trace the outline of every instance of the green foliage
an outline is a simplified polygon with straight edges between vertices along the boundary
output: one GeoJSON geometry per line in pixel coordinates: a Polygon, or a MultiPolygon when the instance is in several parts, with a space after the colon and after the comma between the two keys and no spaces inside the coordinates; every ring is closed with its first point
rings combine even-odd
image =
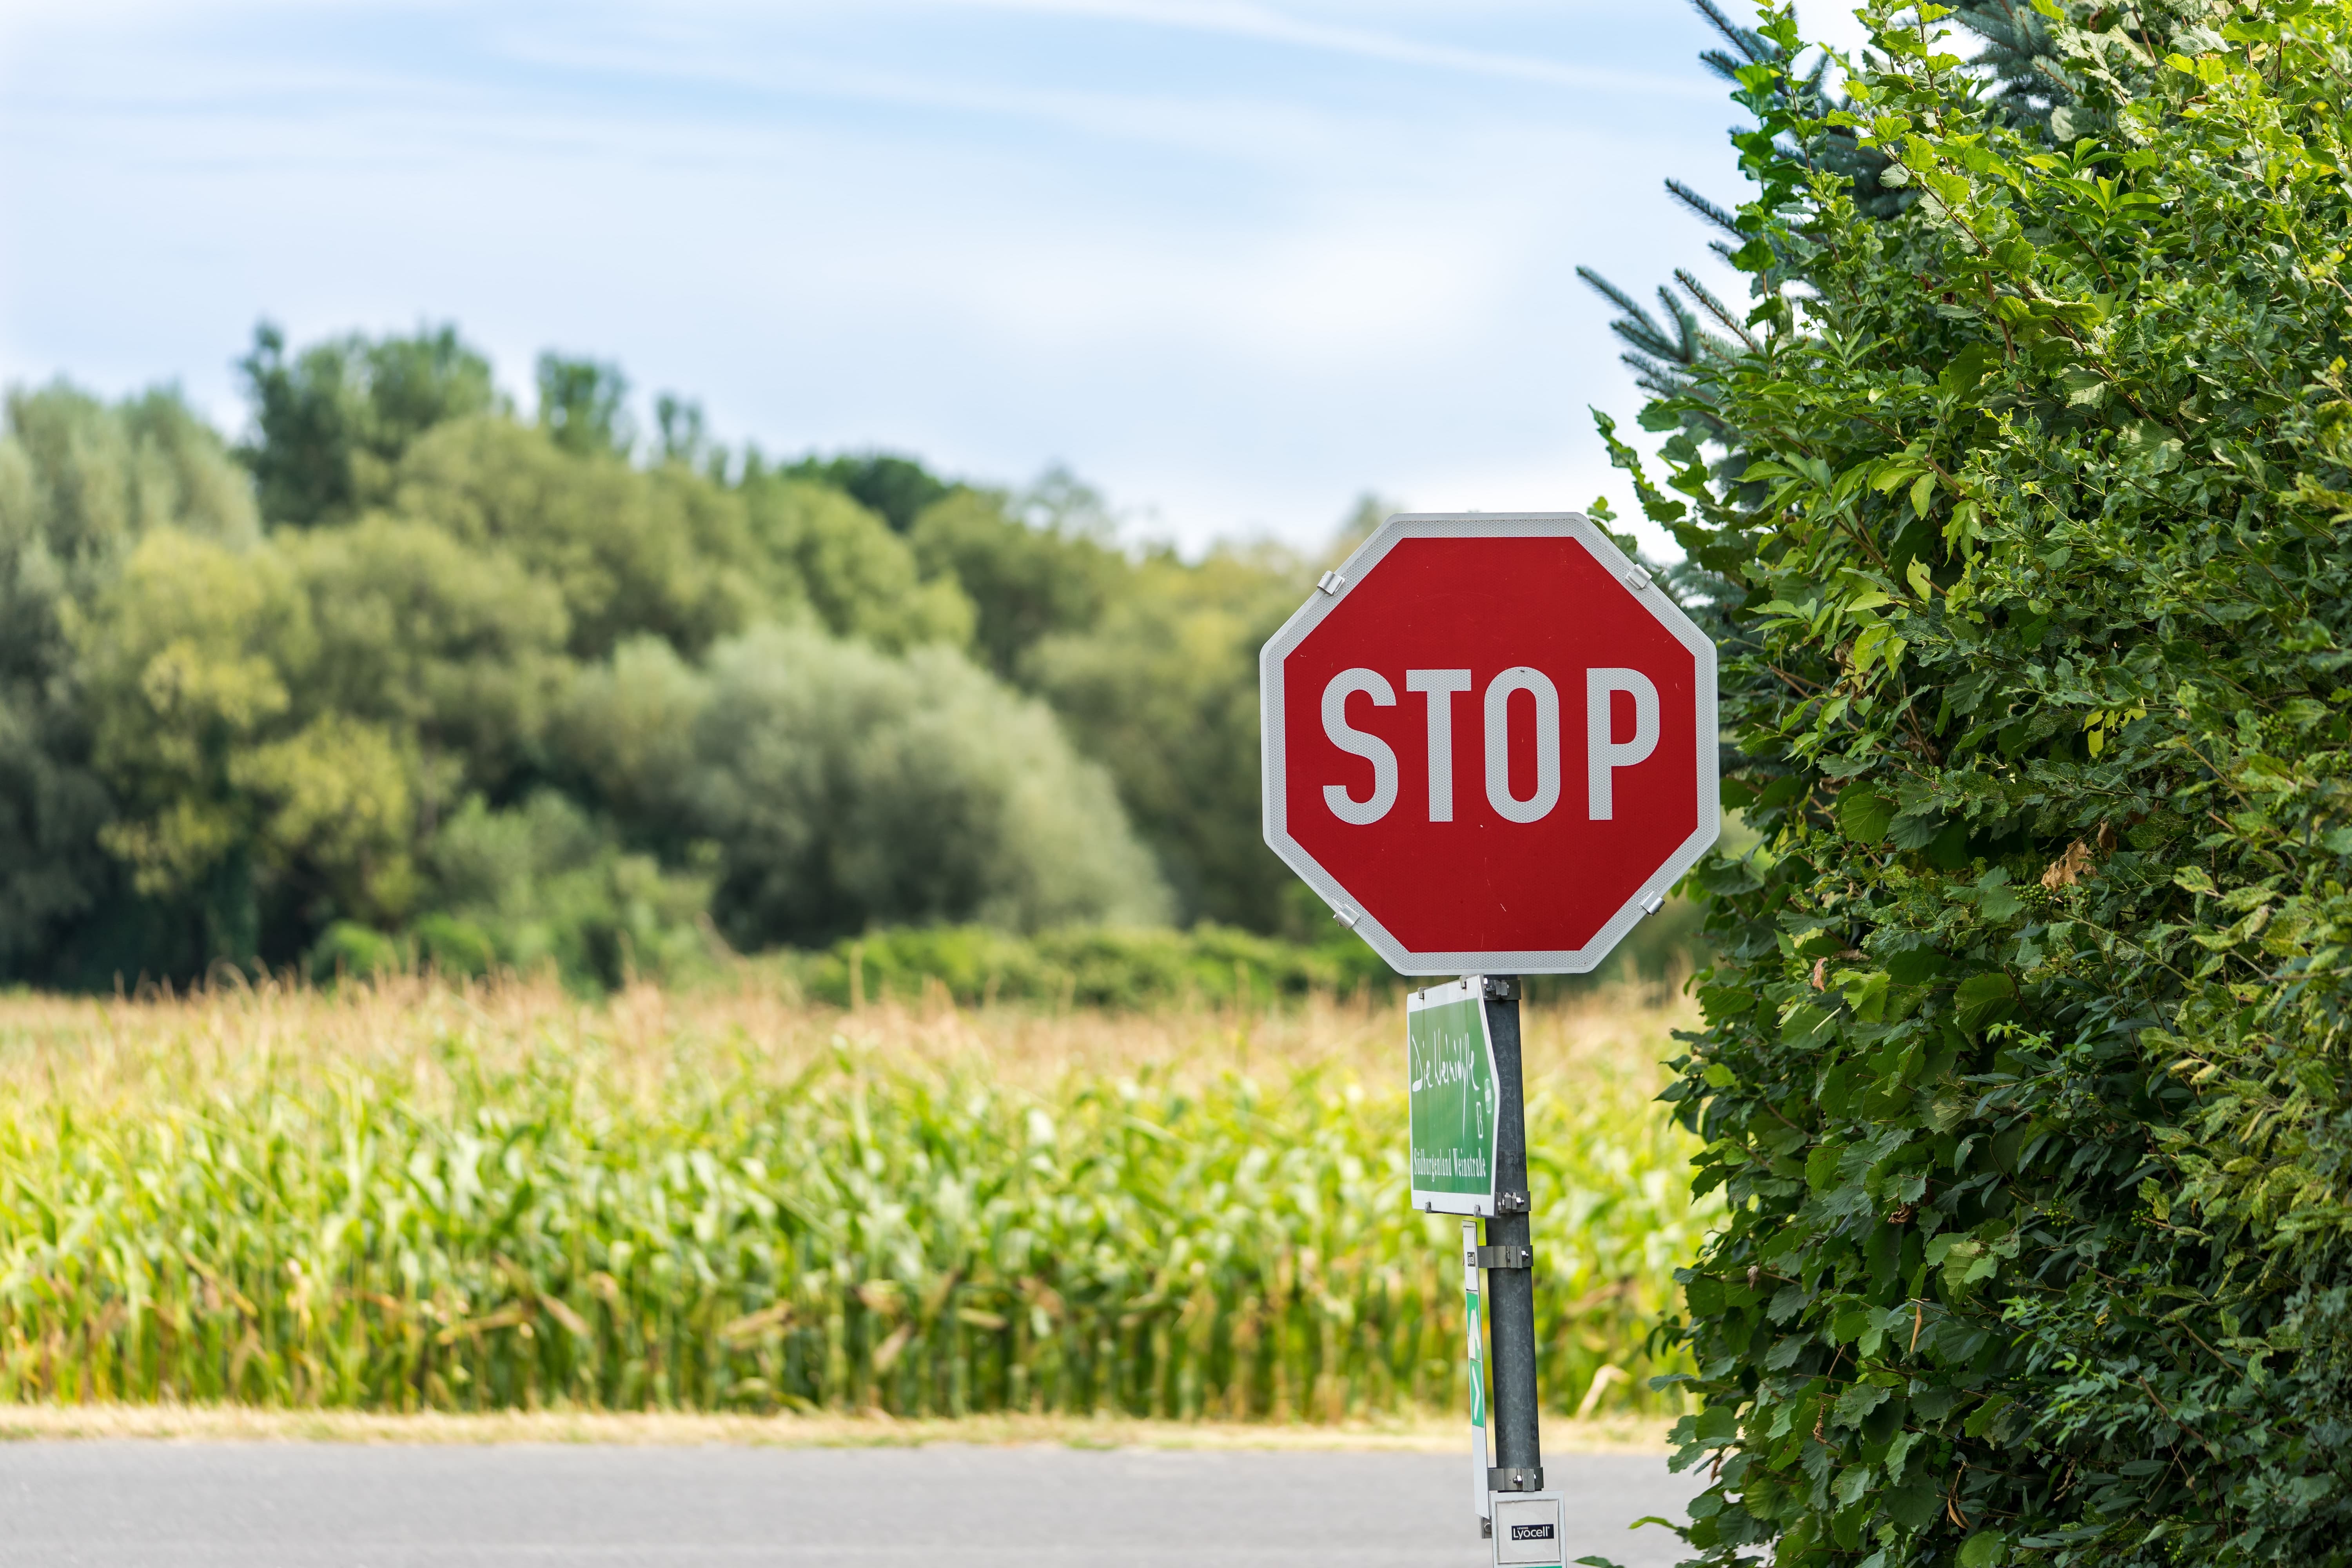
{"type": "Polygon", "coordinates": [[[400,973],[409,966],[411,955],[395,938],[365,925],[351,921],[336,921],[325,929],[309,955],[308,973],[320,984],[387,977],[400,973]]]}
{"type": "Polygon", "coordinates": [[[242,366],[254,407],[249,483],[215,436],[167,393],[109,407],[63,387],[12,395],[0,447],[0,978],[89,986],[325,963],[353,921],[392,941],[401,963],[473,968],[422,934],[438,916],[470,926],[503,966],[553,963],[587,989],[709,966],[723,943],[829,942],[877,926],[991,921],[1024,932],[1076,921],[1202,921],[1322,942],[1331,934],[1259,840],[1254,649],[1307,593],[1312,568],[1283,552],[1219,552],[1200,562],[1121,549],[1103,497],[1058,468],[1016,494],[950,484],[907,458],[866,455],[772,468],[747,447],[740,464],[709,440],[698,406],[668,393],[655,401],[659,449],[632,463],[624,376],[599,362],[545,357],[537,419],[522,420],[493,392],[488,363],[447,328],[293,347],[265,322],[242,366]],[[551,791],[572,807],[564,831],[509,833],[548,851],[469,903],[434,868],[473,854],[445,837],[542,819],[551,791]],[[743,730],[697,719],[719,696],[742,704],[743,730]],[[807,671],[850,683],[820,700],[807,671]]]}
{"type": "Polygon", "coordinates": [[[837,636],[857,637],[895,652],[934,642],[961,648],[971,643],[976,613],[965,587],[950,571],[925,561],[873,512],[838,491],[794,479],[749,479],[740,489],[753,535],[776,574],[772,591],[780,600],[804,599],[820,623],[837,636]]]}
{"type": "MultiPolygon", "coordinates": [[[[146,532],[164,525],[234,545],[250,542],[258,532],[251,490],[218,438],[172,391],[152,391],[110,408],[60,383],[37,392],[12,391],[6,401],[7,499],[11,544],[21,582],[52,582],[86,600],[90,584],[146,532]]],[[[18,637],[24,629],[12,614],[5,631],[18,637]]]]}
{"type": "Polygon", "coordinates": [[[551,352],[541,354],[536,365],[539,426],[561,449],[577,456],[628,455],[634,445],[634,434],[626,409],[628,381],[617,365],[583,358],[571,358],[551,352]]]}
{"type": "Polygon", "coordinates": [[[397,917],[412,905],[415,889],[413,859],[415,760],[400,735],[349,715],[328,710],[284,738],[244,749],[231,760],[229,779],[260,810],[254,838],[265,868],[285,884],[286,893],[320,910],[351,910],[379,918],[397,917]]]}
{"type": "Polygon", "coordinates": [[[690,792],[696,766],[696,719],[707,700],[707,682],[701,672],[658,637],[640,637],[623,643],[609,660],[579,670],[551,725],[551,750],[561,764],[557,774],[573,797],[628,825],[636,840],[675,855],[692,840],[679,809],[690,792]]]}
{"type": "Polygon", "coordinates": [[[498,546],[471,547],[430,524],[373,513],[351,526],[318,529],[281,539],[280,547],[308,594],[317,655],[300,679],[303,700],[314,707],[390,727],[410,738],[418,754],[418,788],[428,811],[451,806],[462,787],[500,791],[532,764],[553,709],[573,675],[565,653],[571,622],[559,589],[498,546]]]}
{"type": "Polygon", "coordinates": [[[440,530],[470,549],[503,551],[535,578],[556,586],[570,623],[569,651],[584,660],[605,657],[625,636],[655,634],[691,657],[759,622],[811,616],[828,629],[898,649],[934,641],[961,646],[970,635],[971,610],[953,581],[924,581],[907,545],[873,516],[834,490],[763,477],[733,492],[675,465],[647,472],[606,455],[574,456],[542,433],[496,417],[445,425],[415,446],[396,474],[394,510],[440,530]]]}
{"type": "Polygon", "coordinates": [[[469,550],[500,550],[560,595],[570,629],[568,650],[580,659],[604,657],[626,635],[652,632],[691,655],[752,623],[772,604],[770,590],[754,575],[752,534],[741,502],[677,469],[641,472],[611,454],[577,455],[543,433],[499,416],[443,424],[414,446],[395,474],[392,511],[443,531],[469,550]]]}
{"type": "Polygon", "coordinates": [[[705,433],[705,416],[699,404],[664,392],[656,399],[656,461],[704,470],[715,482],[724,482],[730,456],[724,447],[711,443],[705,433]]]}
{"type": "Polygon", "coordinates": [[[253,542],[257,526],[249,489],[215,436],[170,394],[153,393],[111,408],[61,385],[9,395],[0,442],[0,973],[49,973],[76,922],[112,893],[111,864],[97,839],[114,814],[113,799],[90,757],[91,725],[68,629],[87,616],[143,536],[157,528],[241,545],[253,542]]]}
{"type": "Polygon", "coordinates": [[[256,328],[253,349],[238,363],[253,408],[257,440],[243,453],[252,470],[262,514],[268,522],[309,525],[347,518],[359,507],[382,500],[394,467],[411,443],[436,424],[491,410],[497,403],[488,360],[459,340],[453,326],[372,341],[356,334],[311,345],[289,361],[280,330],[266,321],[256,328]]]}
{"type": "MultiPolygon", "coordinates": [[[[1268,1050],[1245,1072],[1246,1014],[1105,1078],[1084,1055],[1108,1019],[1062,1026],[1066,1060],[943,1047],[923,1033],[878,1041],[858,1018],[806,1020],[815,1036],[779,1049],[776,1032],[803,1023],[772,1002],[669,1028],[572,1005],[537,1008],[352,986],[327,1002],[264,991],[190,1009],[119,1009],[100,1023],[0,1020],[1,1066],[26,1088],[0,1097],[0,1401],[231,1400],[288,1408],[881,1409],[908,1415],[1009,1410],[1305,1421],[1463,1406],[1462,1299],[1454,1221],[1408,1207],[1402,1083],[1336,1062],[1290,1068],[1268,1050]]],[[[1660,1409],[1673,1398],[1599,1379],[1675,1365],[1646,1344],[1648,1322],[1714,1210],[1674,1180],[1691,1142],[1647,1100],[1650,1076],[1589,1067],[1538,1074],[1529,1083],[1542,1384],[1559,1404],[1660,1409]]],[[[383,939],[339,926],[352,974],[374,966],[383,939]]],[[[1158,1042],[1185,1026],[1174,1018],[1127,1026],[1158,1042]]]]}
{"type": "Polygon", "coordinates": [[[456,979],[477,979],[488,976],[499,967],[502,957],[495,938],[478,924],[438,910],[420,918],[412,928],[420,965],[436,974],[456,979]]]}
{"type": "Polygon", "coordinates": [[[1104,542],[1087,534],[1033,524],[1010,513],[1003,496],[962,488],[923,511],[913,525],[910,542],[924,572],[961,584],[977,609],[972,642],[978,658],[1003,679],[1020,679],[1028,652],[1048,635],[1084,632],[1096,625],[1114,591],[1126,585],[1129,564],[1104,542]]]}
{"type": "Polygon", "coordinates": [[[1311,589],[1312,574],[1294,560],[1255,557],[1223,549],[1194,567],[1162,553],[1141,563],[1134,584],[1089,629],[1045,637],[1025,660],[1026,680],[1061,712],[1082,750],[1109,769],[1139,831],[1154,850],[1186,915],[1264,930],[1279,924],[1285,892],[1295,881],[1255,832],[1261,792],[1255,673],[1256,650],[1311,589]],[[1247,836],[1234,830],[1241,821],[1254,825],[1247,836]]]}
{"type": "MultiPolygon", "coordinates": [[[[1849,107],[1843,99],[1824,98],[1832,62],[1828,53],[1793,47],[1775,34],[1737,26],[1714,0],[1692,2],[1723,43],[1700,56],[1710,71],[1759,105],[1785,115],[1801,101],[1814,119],[1801,147],[1783,136],[1771,144],[1784,160],[1849,180],[1847,194],[1858,214],[1883,218],[1901,215],[1918,196],[1902,177],[1883,179],[1892,165],[1884,149],[1822,111],[1849,107]],[[1795,69],[1801,54],[1811,61],[1802,71],[1795,69]]],[[[1717,362],[1755,342],[1747,322],[1687,269],[1675,271],[1675,289],[1659,288],[1657,316],[1590,267],[1578,267],[1579,276],[1619,310],[1611,329],[1629,350],[1620,356],[1641,387],[1660,399],[1690,398],[1676,419],[1696,437],[1739,447],[1741,437],[1723,426],[1691,372],[1704,362],[1717,362]]],[[[1968,65],[1997,86],[1987,108],[2016,125],[2072,135],[2078,104],[2066,74],[2056,61],[2048,19],[2032,6],[2007,0],[1956,0],[1938,18],[1981,39],[1984,47],[1968,65]]],[[[1681,180],[1667,180],[1664,189],[1677,204],[1717,233],[1708,248],[1727,262],[1748,237],[1735,216],[1681,180]]],[[[1780,274],[1801,275],[1801,258],[1767,234],[1780,274]]]]}
{"type": "Polygon", "coordinates": [[[543,789],[509,809],[492,809],[478,796],[469,800],[433,837],[425,850],[432,910],[409,927],[415,966],[474,975],[505,968],[528,975],[550,965],[583,990],[616,988],[641,975],[688,982],[712,971],[721,954],[705,931],[711,880],[699,868],[667,868],[654,856],[628,849],[612,830],[557,792],[543,789]]]}
{"type": "Polygon", "coordinates": [[[813,456],[777,470],[777,476],[825,485],[845,493],[884,520],[897,533],[907,534],[923,512],[949,496],[955,489],[911,458],[887,453],[866,453],[821,459],[813,456]]]}
{"type": "Polygon", "coordinates": [[[89,615],[71,626],[92,719],[94,763],[116,793],[123,815],[100,832],[101,843],[130,868],[141,892],[159,896],[187,892],[247,839],[254,810],[236,776],[259,748],[286,740],[296,726],[288,676],[309,664],[316,645],[306,600],[281,558],[262,550],[238,551],[173,530],[162,528],[143,539],[89,615]]]}
{"type": "Polygon", "coordinates": [[[1165,917],[1165,896],[1149,856],[1130,835],[1108,777],[1075,754],[1047,709],[1018,698],[945,648],[920,649],[902,662],[803,633],[769,631],[721,647],[712,656],[708,699],[694,721],[694,769],[683,805],[697,831],[717,844],[719,871],[712,915],[737,947],[826,941],[868,923],[978,920],[1019,931],[1078,921],[1149,924],[1165,917]]]}
{"type": "Polygon", "coordinates": [[[1094,926],[1055,928],[1025,936],[992,926],[951,925],[879,931],[837,942],[828,950],[779,953],[772,964],[807,997],[836,1005],[897,1000],[919,1002],[937,992],[962,1005],[984,1006],[998,1003],[1142,1010],[1198,1005],[1249,1007],[1315,995],[1401,996],[1404,984],[1361,942],[1347,937],[1311,948],[1203,921],[1187,931],[1094,926]]]}
{"type": "Polygon", "coordinates": [[[1785,75],[1801,42],[1785,9],[1760,27],[1778,51],[1738,76],[1759,128],[1734,138],[1756,192],[1736,220],[1759,294],[1740,342],[1696,359],[1682,392],[1645,411],[1672,478],[1654,487],[1622,443],[1650,516],[1672,527],[1697,565],[1680,581],[1720,626],[1727,716],[1740,750],[1725,788],[1766,841],[1694,874],[1713,902],[1706,1013],[1671,1096],[1706,1143],[1697,1186],[1728,1195],[1731,1220],[1684,1280],[1702,1411],[1682,1424],[1680,1464],[1712,1461],[1686,1536],[1706,1563],[1731,1564],[1768,1542],[1780,1565],[2341,1563],[2352,1533],[2352,1077],[2345,1067],[2347,655],[2352,495],[2351,296],[2345,289],[2352,10],[2339,3],[2037,5],[2057,73],[2051,114],[2024,113],[1933,39],[1942,8],[1867,7],[1877,47],[1835,105],[1785,75]],[[1884,184],[1916,197],[1874,220],[1814,149],[1844,135],[1885,159],[1884,184]]]}

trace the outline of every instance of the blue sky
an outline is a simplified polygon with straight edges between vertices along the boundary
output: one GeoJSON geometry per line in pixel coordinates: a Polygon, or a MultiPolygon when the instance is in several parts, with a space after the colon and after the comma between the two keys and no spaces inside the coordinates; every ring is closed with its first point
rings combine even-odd
{"type": "MultiPolygon", "coordinates": [[[[620,361],[638,390],[698,397],[719,437],[779,453],[876,446],[916,453],[948,472],[1013,483],[1062,461],[1105,489],[1138,537],[1321,539],[1364,490],[1426,509],[1581,506],[1614,483],[1584,409],[1637,404],[1579,262],[1644,289],[1706,257],[1704,231],[1661,194],[1669,174],[1736,200],[1727,100],[1694,58],[1708,35],[1679,0],[668,0],[665,5],[83,0],[71,6],[0,0],[0,382],[68,378],[110,394],[172,380],[226,427],[243,419],[231,363],[265,314],[296,339],[454,320],[525,404],[531,360],[545,346],[620,361]]],[[[1843,42],[1853,29],[1826,0],[1807,19],[1843,42]]]]}

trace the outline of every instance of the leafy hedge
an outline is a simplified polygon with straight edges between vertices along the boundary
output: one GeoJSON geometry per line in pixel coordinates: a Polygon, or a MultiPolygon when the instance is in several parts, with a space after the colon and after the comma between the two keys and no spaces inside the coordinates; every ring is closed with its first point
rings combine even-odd
{"type": "MultiPolygon", "coordinates": [[[[316,984],[429,971],[449,978],[478,978],[551,966],[576,990],[591,995],[638,978],[686,989],[740,981],[747,968],[806,1001],[845,1007],[870,1002],[927,1003],[937,996],[967,1007],[1010,1004],[1053,1009],[1076,1006],[1129,1010],[1296,1004],[1316,994],[1369,1002],[1393,1001],[1420,982],[1397,975],[1361,941],[1335,926],[1320,943],[1288,942],[1206,921],[1191,928],[1071,926],[1024,935],[978,924],[881,928],[820,950],[779,949],[742,960],[671,910],[655,909],[645,887],[622,885],[619,897],[573,899],[565,921],[506,928],[435,912],[394,936],[347,921],[331,926],[310,954],[308,974],[316,984]]],[[[1601,974],[1535,979],[1528,993],[1538,1005],[1617,984],[1668,992],[1705,959],[1696,905],[1678,898],[1640,929],[1601,974]]],[[[649,884],[648,867],[624,858],[616,868],[649,884]]]]}
{"type": "Polygon", "coordinates": [[[1264,1005],[1316,992],[1341,994],[1394,984],[1384,966],[1358,942],[1304,946],[1207,922],[1193,929],[1076,927],[1052,930],[1026,937],[980,925],[882,930],[820,951],[780,953],[764,958],[810,1001],[838,1005],[887,1001],[919,1003],[936,994],[968,1006],[999,1003],[1137,1009],[1191,1004],[1216,1006],[1264,1005]]]}
{"type": "Polygon", "coordinates": [[[1736,760],[1725,787],[1765,844],[1701,868],[1717,961],[1674,1097],[1706,1142],[1698,1186],[1726,1189],[1733,1217],[1685,1280],[1702,1409],[1683,1425],[1681,1463],[1709,1467],[1685,1538],[1708,1564],[1769,1547],[1776,1563],[2316,1563],[2352,1560],[2352,1079],[2346,1024],[2352,944],[2352,392],[2347,374],[2352,5],[2168,0],[2063,6],[2035,0],[2054,59],[2036,113],[2000,101],[1918,13],[1873,0],[1875,47],[1834,102],[1787,68],[1801,44],[1787,8],[1765,12],[1766,56],[1739,73],[1758,131],[1735,138],[1755,190],[1738,217],[1758,304],[1683,393],[1646,410],[1672,477],[1639,489],[1714,586],[1736,760]],[[1857,137],[1908,205],[1884,220],[1863,214],[1828,153],[1857,137]]]}

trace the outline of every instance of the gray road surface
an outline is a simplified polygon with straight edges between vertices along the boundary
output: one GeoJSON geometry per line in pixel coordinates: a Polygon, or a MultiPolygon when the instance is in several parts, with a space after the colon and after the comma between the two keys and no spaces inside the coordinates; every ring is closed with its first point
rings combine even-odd
{"type": "MultiPolygon", "coordinates": [[[[1489,1560],[1467,1515],[1466,1459],[1435,1455],[1116,1451],[1030,1448],[813,1449],[393,1446],[79,1441],[0,1443],[0,1566],[104,1563],[125,1568],[511,1568],[574,1563],[602,1565],[851,1565],[855,1568],[1058,1568],[1062,1565],[1246,1568],[1475,1568],[1489,1560]]],[[[1675,1513],[1696,1488],[1649,1457],[1560,1457],[1548,1465],[1548,1479],[1570,1496],[1570,1557],[1597,1551],[1632,1568],[1665,1568],[1678,1543],[1660,1528],[1625,1529],[1643,1513],[1675,1513]]]]}

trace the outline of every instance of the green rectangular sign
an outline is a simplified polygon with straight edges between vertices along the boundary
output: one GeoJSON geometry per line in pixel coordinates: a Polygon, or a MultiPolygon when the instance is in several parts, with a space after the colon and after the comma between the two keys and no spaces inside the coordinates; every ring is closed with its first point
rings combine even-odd
{"type": "Polygon", "coordinates": [[[1407,1059],[1412,1206],[1424,1211],[1483,1216],[1494,1215],[1495,1163],[1499,1115],[1498,1079],[1486,1016],[1483,979],[1473,977],[1418,992],[1408,997],[1407,1059]]]}

